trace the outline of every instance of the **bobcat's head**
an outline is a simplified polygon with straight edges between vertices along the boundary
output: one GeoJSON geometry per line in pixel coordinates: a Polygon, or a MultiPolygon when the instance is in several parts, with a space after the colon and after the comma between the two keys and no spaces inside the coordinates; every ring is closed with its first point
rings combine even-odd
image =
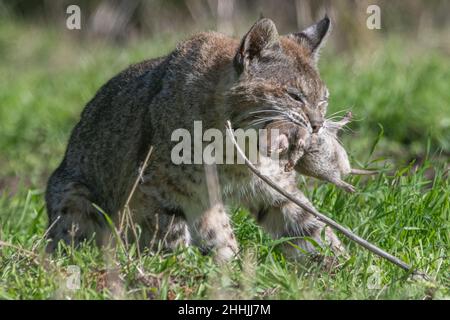
{"type": "Polygon", "coordinates": [[[253,127],[258,129],[281,124],[291,123],[304,127],[311,132],[316,132],[322,127],[327,107],[328,91],[320,77],[317,68],[317,63],[320,49],[330,29],[330,18],[325,18],[301,32],[282,36],[278,34],[275,24],[270,19],[264,18],[257,21],[243,38],[234,59],[234,67],[238,75],[237,82],[233,85],[228,93],[228,97],[233,106],[232,123],[243,128],[253,127]]]}

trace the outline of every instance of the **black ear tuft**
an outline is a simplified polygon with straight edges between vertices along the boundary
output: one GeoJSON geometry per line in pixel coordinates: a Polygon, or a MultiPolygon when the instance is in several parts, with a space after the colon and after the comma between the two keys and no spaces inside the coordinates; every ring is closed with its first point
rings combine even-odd
{"type": "Polygon", "coordinates": [[[312,25],[301,32],[292,34],[289,36],[296,38],[301,44],[309,49],[314,60],[317,61],[320,49],[325,42],[326,39],[331,30],[331,22],[328,16],[326,14],[325,17],[314,25],[312,25]]]}
{"type": "Polygon", "coordinates": [[[262,18],[255,23],[243,38],[240,45],[234,60],[235,66],[239,73],[243,71],[254,59],[258,59],[266,51],[280,49],[279,40],[279,34],[273,21],[267,18],[262,18]]]}

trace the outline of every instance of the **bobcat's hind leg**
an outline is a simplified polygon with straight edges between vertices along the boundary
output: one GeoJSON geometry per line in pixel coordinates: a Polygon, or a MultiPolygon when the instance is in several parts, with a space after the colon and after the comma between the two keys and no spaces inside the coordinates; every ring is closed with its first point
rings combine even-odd
{"type": "MultiPolygon", "coordinates": [[[[139,246],[143,249],[147,248],[152,251],[160,249],[165,250],[173,250],[180,246],[185,246],[190,244],[191,238],[185,218],[185,215],[182,209],[174,203],[169,201],[161,196],[161,190],[151,185],[147,185],[137,189],[130,204],[130,211],[132,215],[132,222],[139,226],[141,232],[139,235],[139,246]]],[[[128,232],[130,242],[135,240],[135,236],[132,232],[128,232]]]]}
{"type": "Polygon", "coordinates": [[[47,195],[47,205],[49,221],[48,237],[50,241],[47,247],[47,252],[53,252],[57,247],[58,242],[62,241],[67,244],[77,246],[85,240],[89,240],[93,238],[98,245],[102,245],[106,243],[109,232],[103,216],[92,204],[90,192],[86,186],[80,183],[75,182],[71,182],[64,185],[52,185],[48,188],[47,195]]]}
{"type": "Polygon", "coordinates": [[[186,222],[184,218],[176,213],[172,210],[166,210],[158,210],[158,213],[153,213],[145,218],[141,223],[142,233],[138,244],[143,248],[148,248],[151,250],[156,250],[160,248],[163,250],[175,250],[177,247],[190,245],[191,239],[190,233],[186,222]]]}

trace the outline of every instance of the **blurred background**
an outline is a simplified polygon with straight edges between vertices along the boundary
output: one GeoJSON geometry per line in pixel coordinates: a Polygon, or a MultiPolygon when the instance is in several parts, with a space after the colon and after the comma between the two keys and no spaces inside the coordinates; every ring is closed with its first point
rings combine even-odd
{"type": "MultiPolygon", "coordinates": [[[[402,165],[420,166],[426,159],[437,165],[444,164],[447,168],[450,151],[450,18],[450,1],[387,1],[366,1],[242,0],[140,0],[48,1],[0,0],[0,192],[14,193],[22,186],[44,189],[46,180],[62,158],[71,129],[78,121],[81,110],[103,83],[130,64],[169,53],[179,41],[198,31],[214,30],[240,38],[261,15],[273,19],[281,34],[302,30],[328,13],[333,23],[333,31],[323,52],[319,66],[323,78],[331,92],[329,114],[341,115],[351,109],[355,120],[350,126],[350,130],[342,135],[343,142],[357,165],[386,166],[394,169],[402,165]],[[71,30],[67,28],[68,6],[76,4],[80,9],[80,29],[71,30]],[[369,29],[366,22],[373,12],[367,12],[369,4],[380,7],[380,29],[369,29]]],[[[430,179],[434,175],[431,166],[430,179]]]]}

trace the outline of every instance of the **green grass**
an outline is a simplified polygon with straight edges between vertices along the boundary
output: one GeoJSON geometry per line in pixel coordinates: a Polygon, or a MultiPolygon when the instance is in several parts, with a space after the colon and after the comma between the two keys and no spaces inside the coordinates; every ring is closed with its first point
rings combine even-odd
{"type": "Polygon", "coordinates": [[[61,37],[55,31],[4,22],[0,22],[0,151],[0,299],[107,299],[111,298],[148,299],[274,298],[279,299],[398,299],[449,298],[449,232],[450,190],[448,179],[449,130],[450,122],[449,62],[447,57],[437,51],[411,53],[394,39],[377,51],[360,57],[357,64],[344,54],[338,59],[330,52],[322,57],[321,70],[332,94],[330,112],[351,108],[357,120],[352,126],[353,132],[343,135],[344,143],[354,157],[353,161],[385,168],[383,174],[366,180],[352,179],[360,191],[352,195],[346,194],[329,185],[309,182],[300,186],[319,209],[358,234],[427,273],[431,281],[412,281],[405,272],[341,237],[348,248],[350,259],[332,273],[326,272],[320,264],[313,263],[301,264],[286,260],[278,249],[280,241],[271,240],[248,216],[244,210],[236,208],[233,221],[241,249],[240,257],[225,268],[217,266],[210,256],[202,256],[196,248],[187,248],[171,253],[148,253],[139,257],[134,248],[101,251],[88,243],[78,250],[66,248],[67,254],[43,255],[45,244],[43,237],[47,224],[43,195],[46,179],[61,159],[71,129],[76,122],[84,105],[104,82],[130,63],[169,52],[178,39],[169,37],[132,43],[126,49],[108,45],[90,44],[61,37]],[[69,290],[66,286],[70,268],[73,264],[81,269],[81,289],[69,290]],[[408,161],[417,156],[421,160],[414,164],[408,161]],[[372,156],[370,150],[378,139],[372,156]]]}

